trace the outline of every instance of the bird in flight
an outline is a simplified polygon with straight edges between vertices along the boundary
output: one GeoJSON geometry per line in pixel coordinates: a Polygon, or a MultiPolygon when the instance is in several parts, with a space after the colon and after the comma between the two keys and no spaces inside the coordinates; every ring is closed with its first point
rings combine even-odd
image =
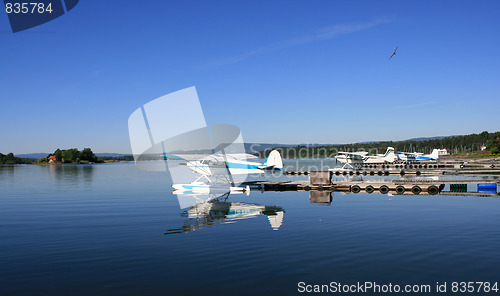
{"type": "Polygon", "coordinates": [[[397,46],[393,53],[390,57],[389,60],[395,55],[398,48],[397,46]]]}

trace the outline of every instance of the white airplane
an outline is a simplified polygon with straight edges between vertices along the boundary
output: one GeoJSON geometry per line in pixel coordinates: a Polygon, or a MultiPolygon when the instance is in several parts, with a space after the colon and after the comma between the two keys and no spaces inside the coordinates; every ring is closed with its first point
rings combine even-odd
{"type": "Polygon", "coordinates": [[[368,152],[338,152],[338,155],[334,157],[344,164],[343,169],[349,167],[353,168],[353,165],[372,164],[388,163],[392,163],[398,159],[396,155],[393,147],[388,147],[388,148],[385,154],[369,155],[368,156],[368,152]]]}
{"type": "Polygon", "coordinates": [[[444,155],[447,154],[447,150],[445,149],[433,149],[433,150],[430,154],[426,154],[418,153],[417,157],[416,155],[416,160],[438,160],[440,155],[444,155]]]}
{"type": "Polygon", "coordinates": [[[412,152],[398,152],[398,156],[399,160],[406,161],[415,161],[417,156],[418,156],[418,153],[412,152]]]}
{"type": "Polygon", "coordinates": [[[253,155],[244,153],[232,154],[213,154],[205,156],[201,158],[199,155],[165,154],[163,156],[170,159],[182,160],[186,161],[186,165],[190,170],[202,175],[190,184],[175,184],[171,186],[178,191],[190,191],[198,193],[207,193],[215,191],[226,190],[231,192],[244,191],[249,191],[249,187],[227,186],[231,183],[232,175],[255,174],[261,174],[270,171],[282,170],[283,166],[282,158],[277,150],[272,150],[263,163],[247,161],[249,159],[256,159],[257,157],[253,155]],[[207,179],[208,183],[198,182],[203,178],[207,179]],[[215,177],[216,182],[213,182],[209,177],[215,177]]]}

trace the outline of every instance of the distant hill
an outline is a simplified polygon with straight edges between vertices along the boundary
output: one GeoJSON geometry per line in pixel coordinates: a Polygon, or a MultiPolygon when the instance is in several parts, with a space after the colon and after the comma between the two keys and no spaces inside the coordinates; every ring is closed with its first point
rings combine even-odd
{"type": "MultiPolygon", "coordinates": [[[[426,137],[412,138],[404,140],[394,141],[393,142],[417,142],[433,140],[437,140],[446,138],[451,137],[457,137],[461,135],[453,135],[451,136],[444,136],[426,137]]],[[[385,142],[387,141],[367,141],[363,142],[357,142],[353,144],[371,144],[376,143],[385,142]]],[[[345,145],[343,144],[329,144],[332,145],[345,145]]]]}
{"type": "Polygon", "coordinates": [[[461,135],[453,135],[451,136],[443,136],[429,137],[425,137],[413,138],[405,140],[402,141],[413,141],[417,142],[421,141],[436,140],[437,140],[449,137],[457,137],[461,135]]]}
{"type": "Polygon", "coordinates": [[[50,153],[30,153],[28,154],[17,154],[16,156],[18,157],[30,159],[36,159],[36,160],[47,156],[50,153]]]}

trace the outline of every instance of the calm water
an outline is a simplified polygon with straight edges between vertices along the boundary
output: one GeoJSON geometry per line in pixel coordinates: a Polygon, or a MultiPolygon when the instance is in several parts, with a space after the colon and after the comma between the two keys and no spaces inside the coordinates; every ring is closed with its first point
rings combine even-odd
{"type": "Polygon", "coordinates": [[[314,284],[327,284],[331,282],[353,283],[360,281],[400,284],[433,284],[437,281],[500,281],[500,198],[425,196],[390,197],[378,194],[348,194],[334,193],[331,204],[310,203],[309,192],[260,192],[255,190],[249,195],[231,195],[208,212],[204,209],[197,209],[202,218],[180,207],[176,196],[172,194],[168,177],[164,174],[140,171],[132,164],[107,164],[90,166],[30,166],[0,167],[0,295],[296,295],[298,281],[314,284]],[[273,230],[271,221],[279,211],[284,218],[278,230],[273,230]]]}

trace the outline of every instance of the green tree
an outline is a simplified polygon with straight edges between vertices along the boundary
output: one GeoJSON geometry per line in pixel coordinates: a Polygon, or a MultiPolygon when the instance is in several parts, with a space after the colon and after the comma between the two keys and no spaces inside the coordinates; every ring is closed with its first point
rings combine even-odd
{"type": "Polygon", "coordinates": [[[493,154],[497,154],[500,153],[500,139],[498,138],[493,138],[488,141],[486,145],[488,150],[493,154]]]}
{"type": "Polygon", "coordinates": [[[81,152],[77,150],[79,149],[73,148],[72,149],[64,150],[62,152],[62,161],[65,163],[73,163],[79,161],[81,157],[81,152]]]}
{"type": "Polygon", "coordinates": [[[97,159],[96,155],[92,152],[91,148],[84,148],[81,153],[81,155],[80,159],[83,160],[91,162],[96,162],[97,160],[97,159]]]}
{"type": "Polygon", "coordinates": [[[57,162],[61,162],[62,160],[62,151],[58,148],[54,153],[53,155],[55,156],[57,162]]]}
{"type": "Polygon", "coordinates": [[[479,135],[482,141],[485,142],[489,139],[489,133],[486,131],[484,131],[479,135]]]}
{"type": "MultiPolygon", "coordinates": [[[[43,157],[45,158],[41,158],[35,161],[37,162],[35,163],[42,164],[48,163],[48,157],[43,157]]],[[[49,155],[50,157],[50,154],[49,155]]]]}

